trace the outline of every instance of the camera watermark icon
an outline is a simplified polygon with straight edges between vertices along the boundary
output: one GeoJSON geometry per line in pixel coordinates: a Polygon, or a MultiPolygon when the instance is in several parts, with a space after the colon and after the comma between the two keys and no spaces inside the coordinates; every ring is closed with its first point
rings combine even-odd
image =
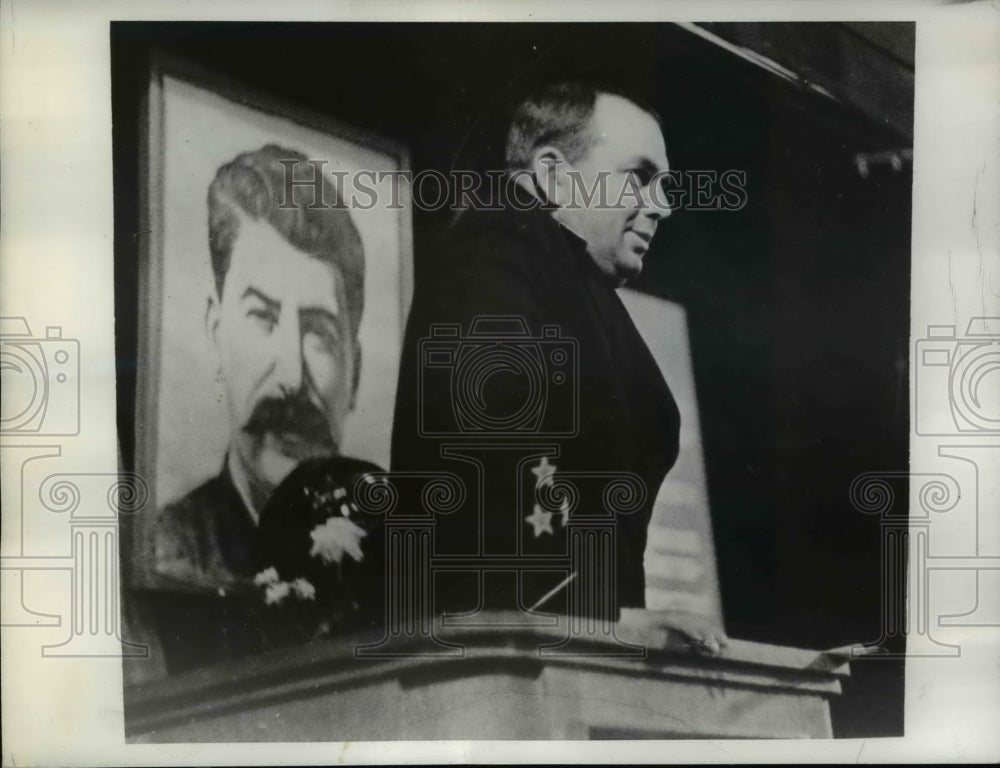
{"type": "Polygon", "coordinates": [[[447,639],[448,630],[547,628],[555,630],[553,641],[538,644],[539,656],[644,658],[646,648],[617,638],[616,542],[618,515],[635,513],[646,502],[646,487],[639,476],[627,473],[565,473],[554,479],[555,466],[547,458],[558,453],[553,447],[542,452],[530,445],[494,446],[475,444],[449,447],[448,454],[462,462],[478,465],[481,482],[471,495],[457,473],[385,473],[359,483],[353,493],[360,511],[385,516],[384,637],[377,642],[354,647],[358,658],[391,658],[447,655],[465,657],[465,645],[447,639]],[[483,496],[499,486],[510,486],[512,498],[525,493],[530,502],[514,505],[507,521],[510,529],[501,541],[480,539],[480,549],[465,555],[441,550],[436,538],[447,517],[457,515],[467,500],[476,504],[481,534],[497,531],[497,521],[486,521],[483,496]],[[459,613],[440,609],[434,600],[437,579],[457,573],[476,575],[478,595],[475,608],[459,613]],[[524,601],[525,574],[550,574],[560,583],[529,605],[524,601]],[[518,474],[501,479],[487,478],[482,454],[502,450],[518,474]],[[566,604],[563,617],[545,612],[547,603],[561,593],[566,604]],[[584,494],[601,502],[581,511],[577,504],[584,494]],[[507,606],[499,613],[489,607],[487,593],[507,606]],[[539,540],[557,544],[540,552],[531,546],[539,540]],[[401,498],[420,502],[400,506],[401,498]]]}
{"type": "Polygon", "coordinates": [[[881,571],[881,631],[879,639],[855,649],[854,656],[869,658],[935,657],[960,658],[961,646],[941,640],[937,631],[955,627],[1000,626],[1000,614],[981,598],[994,590],[982,588],[983,577],[1000,572],[1000,554],[986,551],[983,529],[990,521],[980,505],[984,478],[978,463],[1000,457],[1000,446],[955,446],[939,446],[938,456],[962,460],[972,471],[971,482],[960,482],[955,475],[946,473],[870,472],[857,476],[850,487],[850,502],[860,512],[879,516],[882,530],[881,571]],[[958,613],[944,613],[935,598],[942,579],[965,579],[971,609],[958,613]],[[898,502],[897,488],[906,483],[916,503],[908,510],[898,502]],[[933,528],[944,523],[947,514],[952,536],[932,535],[933,528]],[[895,639],[905,639],[905,652],[888,651],[883,647],[895,639]],[[955,523],[966,540],[956,546],[955,523]]]}
{"type": "Polygon", "coordinates": [[[531,334],[524,319],[516,316],[479,316],[473,320],[468,335],[463,336],[459,325],[439,324],[431,326],[430,335],[419,342],[420,375],[418,382],[418,429],[421,436],[456,437],[574,436],[578,428],[578,346],[576,340],[562,337],[558,326],[543,326],[536,337],[531,334]]]}
{"type": "Polygon", "coordinates": [[[24,317],[1,317],[0,322],[0,373],[3,379],[3,395],[0,407],[0,435],[76,436],[80,430],[80,395],[79,382],[80,364],[79,341],[63,337],[61,326],[47,326],[43,337],[34,337],[24,317]]]}
{"type": "Polygon", "coordinates": [[[69,627],[68,635],[62,642],[41,646],[42,657],[147,657],[149,652],[146,646],[121,639],[119,608],[120,595],[118,514],[139,511],[150,497],[145,481],[137,475],[116,473],[51,473],[37,485],[37,494],[27,491],[25,480],[34,461],[61,456],[60,446],[6,445],[0,446],[7,471],[19,479],[15,509],[10,509],[5,519],[5,548],[0,563],[0,570],[20,599],[16,605],[5,604],[4,627],[69,627]],[[69,610],[61,614],[46,613],[28,607],[25,597],[25,579],[28,574],[51,577],[60,573],[70,575],[69,610]],[[28,520],[41,514],[66,515],[69,545],[62,553],[52,552],[50,540],[42,550],[30,543],[31,536],[26,530],[28,520]]]}
{"type": "Polygon", "coordinates": [[[918,435],[939,436],[974,433],[1000,436],[1000,317],[976,317],[971,319],[963,336],[958,336],[955,325],[928,325],[926,338],[918,340],[915,347],[914,380],[915,426],[918,435]],[[942,407],[942,395],[947,396],[947,407],[942,407]]]}
{"type": "Polygon", "coordinates": [[[30,581],[37,580],[37,572],[68,571],[68,564],[58,556],[32,545],[34,537],[26,524],[29,510],[34,504],[25,492],[28,485],[27,478],[35,468],[35,463],[62,456],[62,447],[57,445],[21,444],[5,444],[0,444],[0,461],[5,471],[3,518],[3,550],[0,559],[0,575],[4,584],[3,620],[2,625],[8,627],[60,627],[63,623],[62,615],[38,609],[37,601],[31,599],[30,581]]]}
{"type": "Polygon", "coordinates": [[[122,473],[57,473],[45,478],[39,490],[40,501],[50,512],[69,515],[72,570],[72,593],[69,636],[61,643],[42,647],[43,657],[148,657],[148,646],[127,641],[120,637],[120,604],[118,515],[142,510],[149,498],[148,484],[139,475],[122,473]]]}
{"type": "Polygon", "coordinates": [[[460,478],[451,473],[397,473],[369,473],[356,484],[352,494],[358,507],[364,513],[384,517],[385,568],[383,616],[385,636],[377,642],[355,646],[354,655],[358,658],[389,658],[439,656],[443,655],[464,657],[465,647],[439,639],[435,620],[432,566],[435,528],[438,514],[451,514],[466,500],[466,490],[460,478]],[[401,496],[412,503],[399,506],[401,496]]]}
{"type": "Polygon", "coordinates": [[[448,634],[497,629],[545,629],[537,650],[540,655],[644,657],[646,648],[622,641],[615,635],[618,617],[618,528],[622,518],[642,508],[648,497],[642,477],[624,471],[582,471],[570,465],[565,451],[579,432],[578,343],[552,324],[531,329],[524,317],[484,315],[474,317],[465,336],[459,324],[434,324],[418,345],[417,429],[429,472],[390,472],[382,480],[395,490],[383,489],[384,498],[393,500],[386,515],[386,636],[380,643],[357,648],[356,655],[369,657],[465,652],[446,641],[448,634]],[[426,490],[442,483],[455,487],[437,498],[426,490]],[[424,482],[426,488],[403,486],[424,482]]]}

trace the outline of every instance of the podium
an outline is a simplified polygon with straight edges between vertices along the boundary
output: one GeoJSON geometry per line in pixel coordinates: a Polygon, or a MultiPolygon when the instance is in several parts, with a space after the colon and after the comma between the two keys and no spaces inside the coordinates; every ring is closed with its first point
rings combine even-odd
{"type": "Polygon", "coordinates": [[[438,651],[414,641],[414,655],[406,655],[406,642],[394,645],[394,654],[358,656],[358,646],[378,644],[375,637],[332,638],[130,688],[125,691],[125,739],[131,743],[192,742],[545,739],[831,738],[829,700],[841,692],[841,682],[849,673],[846,659],[813,651],[734,640],[715,657],[697,653],[653,611],[625,609],[611,636],[592,635],[573,644],[571,653],[558,651],[566,635],[565,617],[543,627],[503,627],[505,616],[497,616],[492,627],[438,627],[438,651]]]}

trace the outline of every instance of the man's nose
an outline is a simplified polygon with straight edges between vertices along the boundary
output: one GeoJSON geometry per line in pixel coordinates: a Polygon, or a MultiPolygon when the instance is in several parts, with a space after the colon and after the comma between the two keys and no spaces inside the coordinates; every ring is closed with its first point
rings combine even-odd
{"type": "Polygon", "coordinates": [[[297,316],[282,317],[278,326],[279,330],[274,336],[275,378],[280,389],[286,394],[296,392],[301,388],[303,381],[303,369],[302,340],[297,316]]]}
{"type": "Polygon", "coordinates": [[[653,219],[657,222],[670,216],[673,211],[662,188],[658,188],[654,189],[654,185],[650,184],[645,190],[643,211],[643,215],[653,219]]]}

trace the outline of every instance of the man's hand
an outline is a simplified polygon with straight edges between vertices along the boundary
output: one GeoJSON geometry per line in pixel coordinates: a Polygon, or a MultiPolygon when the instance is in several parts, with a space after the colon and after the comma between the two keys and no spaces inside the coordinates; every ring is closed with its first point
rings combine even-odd
{"type": "Polygon", "coordinates": [[[665,611],[658,614],[658,625],[667,629],[678,632],[684,637],[687,644],[697,652],[709,655],[719,654],[720,650],[728,645],[728,638],[722,628],[712,620],[699,615],[683,611],[665,611]]]}

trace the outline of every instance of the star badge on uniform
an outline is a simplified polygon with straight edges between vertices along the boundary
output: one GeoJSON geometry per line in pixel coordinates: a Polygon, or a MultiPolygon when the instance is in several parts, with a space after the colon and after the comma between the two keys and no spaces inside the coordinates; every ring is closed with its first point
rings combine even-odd
{"type": "Polygon", "coordinates": [[[536,488],[550,481],[558,466],[550,463],[547,456],[543,456],[535,467],[531,468],[531,472],[536,476],[536,488]]]}
{"type": "MultiPolygon", "coordinates": [[[[569,504],[564,498],[557,513],[543,509],[539,504],[535,504],[531,515],[525,517],[525,522],[533,527],[534,537],[538,538],[544,533],[555,535],[552,523],[553,515],[560,515],[563,528],[567,525],[569,513],[569,504]]],[[[558,466],[549,462],[548,456],[543,456],[536,465],[529,470],[536,476],[535,492],[552,482],[558,466]]]]}
{"type": "Polygon", "coordinates": [[[526,522],[533,526],[535,539],[539,537],[544,533],[554,534],[552,523],[553,513],[542,509],[540,505],[534,504],[533,514],[526,517],[526,522]]]}

